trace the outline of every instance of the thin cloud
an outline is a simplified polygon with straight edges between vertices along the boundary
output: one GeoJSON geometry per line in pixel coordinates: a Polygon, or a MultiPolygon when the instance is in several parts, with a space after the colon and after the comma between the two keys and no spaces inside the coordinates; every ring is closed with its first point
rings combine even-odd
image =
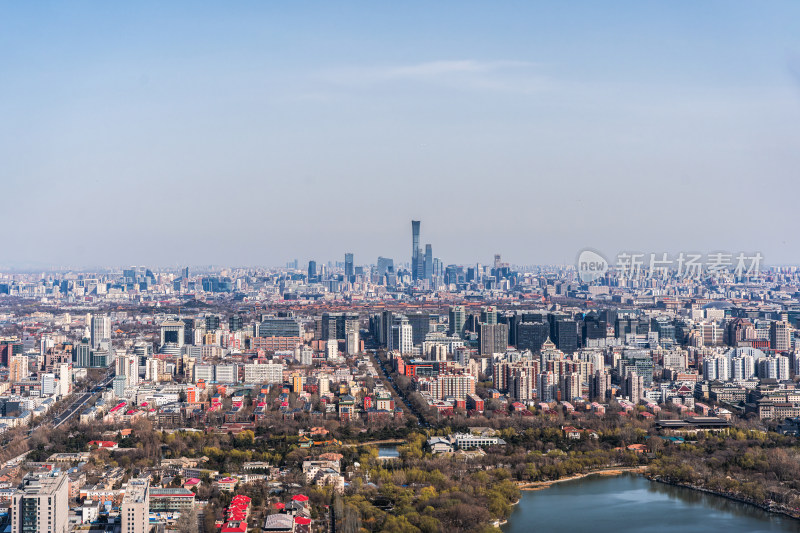
{"type": "Polygon", "coordinates": [[[319,80],[332,84],[350,87],[372,87],[383,84],[398,83],[427,84],[461,89],[521,92],[529,92],[543,88],[547,83],[547,79],[537,72],[533,63],[521,61],[438,60],[405,65],[370,66],[331,68],[319,73],[319,80]]]}

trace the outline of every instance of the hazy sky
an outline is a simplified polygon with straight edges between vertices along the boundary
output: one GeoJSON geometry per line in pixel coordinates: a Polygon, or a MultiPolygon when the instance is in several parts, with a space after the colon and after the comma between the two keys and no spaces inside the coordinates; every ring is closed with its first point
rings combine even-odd
{"type": "Polygon", "coordinates": [[[797,243],[800,157],[800,4],[796,2],[247,2],[5,2],[0,5],[0,174],[3,231],[1,264],[26,263],[86,265],[179,264],[281,265],[291,259],[341,260],[345,251],[354,251],[357,263],[372,263],[379,254],[407,262],[410,255],[410,219],[422,220],[422,238],[445,263],[489,262],[495,252],[516,264],[573,262],[579,249],[661,251],[761,251],[768,263],[800,263],[797,243]]]}

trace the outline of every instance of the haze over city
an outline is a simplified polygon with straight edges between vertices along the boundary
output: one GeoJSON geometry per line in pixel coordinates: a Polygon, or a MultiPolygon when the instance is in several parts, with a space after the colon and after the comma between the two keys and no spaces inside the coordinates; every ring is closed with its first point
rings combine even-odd
{"type": "Polygon", "coordinates": [[[741,2],[709,2],[673,7],[622,1],[615,10],[599,4],[458,3],[389,5],[304,3],[288,5],[241,3],[238,9],[178,2],[166,4],[4,4],[0,9],[0,139],[6,230],[7,266],[180,264],[282,265],[293,259],[340,260],[345,250],[355,253],[357,263],[374,263],[376,256],[407,257],[408,219],[423,219],[423,238],[446,263],[488,262],[497,251],[514,264],[572,263],[579,249],[590,246],[605,252],[760,251],[771,265],[800,262],[793,240],[800,133],[800,35],[795,28],[800,6],[791,2],[770,3],[779,10],[741,2]]]}

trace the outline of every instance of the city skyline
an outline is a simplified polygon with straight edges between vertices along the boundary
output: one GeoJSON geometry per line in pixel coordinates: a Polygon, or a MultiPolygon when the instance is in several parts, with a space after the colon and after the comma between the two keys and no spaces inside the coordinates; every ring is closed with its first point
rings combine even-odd
{"type": "Polygon", "coordinates": [[[516,264],[571,263],[577,250],[759,250],[771,264],[800,263],[789,233],[798,189],[792,171],[798,167],[800,39],[792,23],[800,13],[796,3],[777,2],[769,9],[744,3],[709,3],[681,7],[622,3],[617,10],[587,3],[575,6],[454,4],[393,6],[270,6],[246,3],[238,10],[183,4],[91,7],[8,4],[0,8],[0,54],[4,67],[0,155],[8,226],[6,262],[20,265],[197,264],[281,265],[291,258],[336,257],[349,250],[358,258],[407,257],[407,220],[426,220],[426,242],[436,243],[436,256],[460,265],[501,252],[516,264]]]}
{"type": "Polygon", "coordinates": [[[800,156],[800,3],[795,1],[611,2],[258,2],[144,2],[0,2],[0,187],[4,252],[0,258],[0,530],[21,533],[245,533],[614,531],[791,531],[800,519],[800,253],[794,238],[800,156]]]}

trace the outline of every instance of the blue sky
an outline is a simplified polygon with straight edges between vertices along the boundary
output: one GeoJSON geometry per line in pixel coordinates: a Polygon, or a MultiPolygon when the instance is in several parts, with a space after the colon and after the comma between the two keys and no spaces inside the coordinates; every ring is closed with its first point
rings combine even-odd
{"type": "Polygon", "coordinates": [[[800,157],[800,4],[793,2],[526,2],[160,3],[0,3],[0,181],[4,195],[6,264],[80,265],[189,264],[280,265],[291,259],[340,260],[345,250],[354,252],[358,263],[374,262],[378,254],[408,260],[411,218],[422,219],[422,237],[446,263],[488,262],[494,252],[517,264],[572,262],[579,249],[660,251],[761,251],[769,263],[800,263],[795,237],[800,157]]]}

